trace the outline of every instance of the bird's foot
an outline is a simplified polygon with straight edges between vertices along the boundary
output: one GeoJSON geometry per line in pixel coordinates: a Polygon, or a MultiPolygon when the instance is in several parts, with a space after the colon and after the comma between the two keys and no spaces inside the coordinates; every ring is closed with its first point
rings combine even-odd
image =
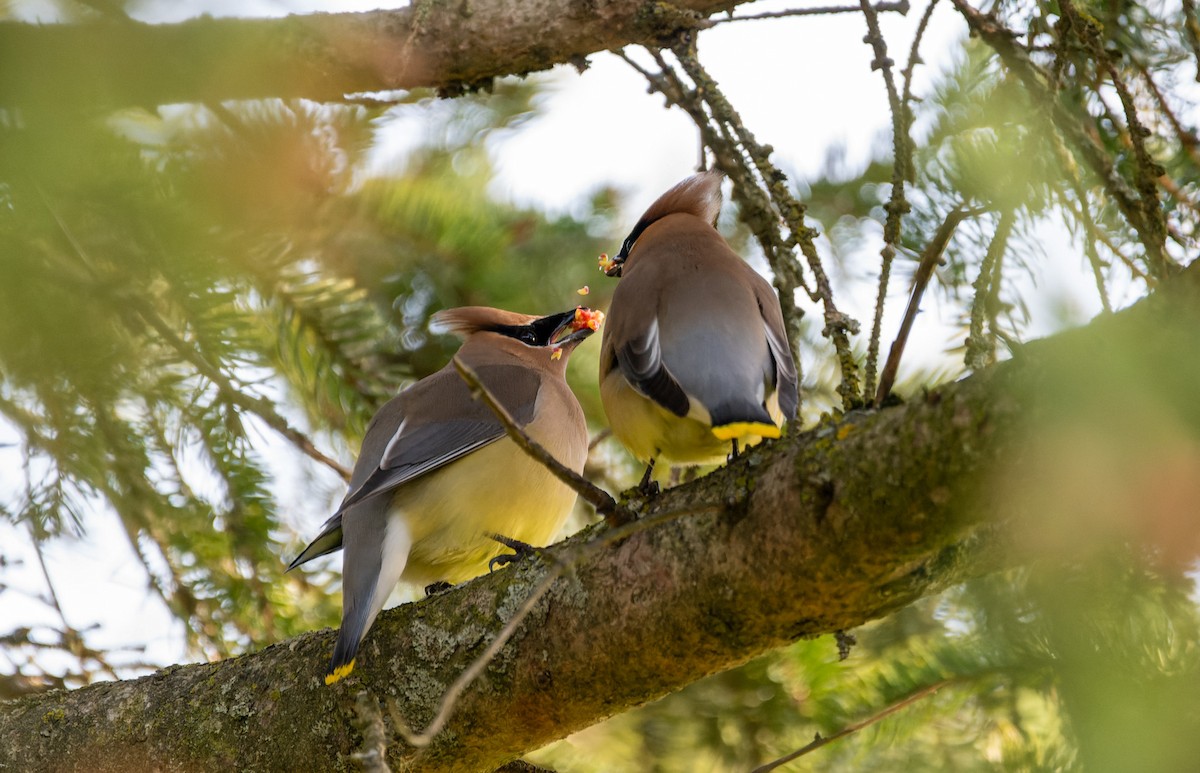
{"type": "Polygon", "coordinates": [[[651,460],[637,488],[638,493],[647,498],[657,496],[660,492],[660,487],[658,483],[652,479],[652,476],[655,464],[653,460],[651,460]]]}
{"type": "Polygon", "coordinates": [[[497,555],[488,561],[489,571],[536,556],[540,551],[540,549],[527,543],[495,533],[488,533],[488,537],[514,551],[514,553],[497,555]]]}
{"type": "Polygon", "coordinates": [[[727,457],[727,463],[734,461],[738,457],[739,453],[739,446],[736,438],[731,440],[731,453],[727,457]]]}
{"type": "Polygon", "coordinates": [[[452,584],[446,581],[437,581],[424,587],[426,598],[446,591],[452,588],[452,584]]]}

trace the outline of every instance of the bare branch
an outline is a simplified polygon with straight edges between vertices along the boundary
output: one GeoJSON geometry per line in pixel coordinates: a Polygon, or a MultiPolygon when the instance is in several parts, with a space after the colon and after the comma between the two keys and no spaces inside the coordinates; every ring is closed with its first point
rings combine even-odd
{"type": "Polygon", "coordinates": [[[392,773],[386,761],[387,745],[387,736],[379,706],[368,692],[364,690],[355,695],[355,724],[363,739],[363,749],[350,755],[366,773],[392,773]]]}
{"type": "Polygon", "coordinates": [[[913,285],[907,307],[898,333],[891,347],[887,361],[881,375],[879,386],[873,401],[876,407],[881,406],[890,393],[912,327],[919,309],[922,297],[935,268],[960,222],[973,213],[959,207],[949,213],[923,252],[913,279],[913,285]]]}
{"type": "Polygon", "coordinates": [[[1094,19],[1078,11],[1071,0],[1062,0],[1061,5],[1064,16],[1072,21],[1068,28],[1093,56],[1097,70],[1106,73],[1120,99],[1124,111],[1126,126],[1125,136],[1134,151],[1134,182],[1139,198],[1142,226],[1138,229],[1150,257],[1152,268],[1157,262],[1160,271],[1165,271],[1167,258],[1165,249],[1166,233],[1165,216],[1159,199],[1156,180],[1166,171],[1154,160],[1146,146],[1146,139],[1153,133],[1140,121],[1132,94],[1113,61],[1113,56],[1104,46],[1102,33],[1094,19]]]}
{"type": "Polygon", "coordinates": [[[507,434],[520,448],[544,466],[565,484],[596,509],[598,513],[614,524],[621,524],[633,518],[628,512],[617,504],[613,497],[578,474],[563,465],[539,444],[531,439],[515,421],[511,415],[480,380],[476,372],[456,355],[453,359],[454,366],[469,388],[474,397],[483,401],[492,411],[504,427],[507,434]]]}
{"type": "MultiPolygon", "coordinates": [[[[1200,274],[1200,261],[1138,305],[1025,350],[1025,355],[895,408],[849,414],[843,421],[749,449],[728,466],[638,505],[643,519],[616,529],[595,528],[547,551],[573,562],[574,582],[556,582],[477,681],[464,692],[443,732],[422,753],[422,770],[491,769],[633,705],[640,705],[796,639],[853,628],[952,583],[990,571],[1012,559],[991,520],[1005,512],[1002,503],[978,495],[1000,466],[1026,450],[1015,428],[1036,408],[1026,384],[1078,346],[1094,347],[1149,324],[1171,327],[1171,337],[1150,337],[1145,368],[1168,374],[1195,350],[1200,274]],[[575,562],[573,550],[609,534],[608,547],[575,562]],[[645,521],[689,513],[648,527],[645,521]]],[[[381,612],[364,647],[366,657],[346,684],[330,689],[320,679],[334,632],[312,632],[227,662],[177,666],[146,677],[0,703],[0,766],[22,769],[56,767],[103,772],[150,769],[327,769],[363,746],[347,719],[346,686],[393,696],[406,717],[432,717],[444,691],[491,642],[492,620],[508,620],[549,569],[534,565],[481,577],[442,595],[381,612]],[[204,722],[194,722],[196,706],[213,705],[204,722]]],[[[395,742],[386,751],[393,770],[410,763],[417,750],[395,742]]]]}
{"type": "Polygon", "coordinates": [[[1134,65],[1157,104],[1161,114],[1167,120],[1180,144],[1181,150],[1193,164],[1200,164],[1200,157],[1197,153],[1199,143],[1194,132],[1186,128],[1156,81],[1150,69],[1144,62],[1136,61],[1134,65]]]}
{"type": "MultiPolygon", "coordinates": [[[[862,11],[861,6],[824,6],[819,7],[791,9],[779,11],[736,16],[720,17],[710,20],[711,25],[734,22],[783,18],[788,17],[856,13],[862,11]]],[[[895,12],[906,16],[911,7],[908,0],[900,0],[896,2],[885,1],[872,4],[872,9],[878,13],[895,12]]]]}
{"type": "MultiPolygon", "coordinates": [[[[1061,206],[1083,227],[1082,243],[1091,268],[1103,310],[1109,314],[1112,310],[1103,273],[1104,265],[1096,246],[1098,228],[1093,219],[1085,199],[1081,199],[1079,208],[1073,205],[1061,185],[1055,185],[1054,189],[1061,206]]],[[[1076,195],[1083,193],[1077,190],[1076,195]]]]}
{"type": "Polygon", "coordinates": [[[809,296],[823,304],[825,326],[822,333],[833,342],[841,368],[842,379],[838,389],[846,409],[860,401],[858,369],[848,338],[859,330],[857,321],[839,310],[815,244],[816,231],[805,223],[805,206],[794,197],[787,185],[787,177],[769,161],[773,148],[758,143],[696,56],[693,34],[684,34],[671,50],[695,88],[689,88],[657,50],[650,50],[661,70],[656,76],[636,67],[649,81],[652,88],[664,94],[670,102],[684,109],[700,130],[703,141],[712,150],[716,164],[733,182],[733,196],[739,207],[739,215],[755,234],[771,268],[793,349],[799,345],[802,312],[794,303],[796,289],[804,289],[809,296]],[[799,247],[814,278],[814,288],[806,283],[793,251],[799,247]],[[788,231],[786,238],[781,231],[780,222],[788,231]]]}
{"type": "Polygon", "coordinates": [[[755,768],[751,773],[766,773],[809,753],[871,725],[922,699],[935,693],[944,687],[961,680],[947,679],[923,687],[914,691],[902,699],[860,721],[851,724],[829,736],[823,737],[818,734],[814,741],[798,750],[771,762],[755,768]]]}
{"type": "Polygon", "coordinates": [[[496,657],[521,624],[567,568],[567,563],[556,563],[535,587],[518,609],[491,641],[489,645],[451,685],[442,696],[433,718],[423,731],[417,733],[408,728],[397,709],[393,713],[393,720],[396,724],[397,731],[406,742],[417,748],[426,748],[445,727],[462,695],[496,657]]]}
{"type": "Polygon", "coordinates": [[[1002,24],[993,16],[977,10],[965,0],[951,0],[972,31],[993,48],[1010,71],[1019,79],[1037,103],[1045,106],[1054,124],[1101,182],[1126,219],[1139,235],[1146,250],[1151,275],[1159,279],[1178,270],[1178,266],[1169,260],[1161,249],[1161,240],[1156,234],[1155,226],[1147,221],[1143,203],[1116,169],[1111,155],[1081,124],[1078,118],[1070,113],[1052,88],[1053,76],[1034,63],[1026,50],[1016,42],[1017,34],[1002,24]]]}
{"type": "Polygon", "coordinates": [[[992,338],[996,335],[995,318],[999,295],[1002,260],[1007,245],[1007,241],[1016,219],[1014,210],[1008,209],[1001,212],[997,227],[980,267],[979,273],[974,284],[974,294],[970,314],[970,332],[967,340],[965,358],[967,366],[978,371],[995,361],[995,349],[992,338]],[[983,329],[986,321],[990,335],[985,335],[983,329]]]}
{"type": "Polygon", "coordinates": [[[625,45],[666,39],[682,30],[706,26],[707,16],[734,8],[745,0],[674,0],[671,4],[636,0],[609,0],[586,14],[574,2],[531,3],[520,0],[473,0],[469,3],[414,2],[406,8],[355,13],[319,13],[264,19],[201,17],[176,24],[116,23],[34,25],[11,23],[0,24],[0,104],[46,106],[145,105],[267,98],[331,101],[380,91],[427,88],[449,95],[487,87],[495,77],[533,73],[625,45]]]}
{"type": "MultiPolygon", "coordinates": [[[[881,268],[874,316],[866,361],[863,397],[866,401],[873,392],[883,313],[890,273],[900,235],[903,215],[911,210],[904,193],[905,180],[910,179],[912,145],[909,135],[910,115],[907,104],[902,101],[896,87],[892,71],[893,62],[887,54],[887,47],[879,26],[877,13],[867,0],[861,0],[861,6],[868,28],[864,41],[872,46],[875,57],[871,64],[872,70],[880,70],[884,80],[892,119],[893,139],[893,164],[892,183],[883,233],[884,246],[881,251],[881,268]]],[[[910,69],[914,61],[910,58],[910,69]]]]}
{"type": "Polygon", "coordinates": [[[1200,83],[1200,23],[1197,16],[1197,10],[1194,0],[1182,0],[1184,30],[1186,38],[1196,59],[1197,72],[1195,78],[1200,83]]]}
{"type": "Polygon", "coordinates": [[[924,12],[914,35],[907,64],[902,73],[904,80],[902,102],[905,106],[907,119],[911,125],[911,110],[909,106],[912,100],[912,80],[916,65],[924,62],[919,55],[919,47],[926,32],[933,13],[938,4],[938,0],[931,0],[924,12]]]}
{"type": "MultiPolygon", "coordinates": [[[[389,706],[397,731],[406,742],[419,749],[427,747],[446,726],[458,702],[467,689],[495,659],[505,645],[558,579],[595,553],[614,543],[678,517],[715,510],[712,506],[667,511],[636,520],[631,519],[620,526],[600,535],[595,540],[578,545],[564,557],[553,559],[553,566],[532,590],[522,604],[491,641],[488,646],[459,676],[443,694],[433,718],[422,732],[416,733],[411,730],[393,703],[389,706]]],[[[479,389],[487,391],[481,384],[479,389]]]]}

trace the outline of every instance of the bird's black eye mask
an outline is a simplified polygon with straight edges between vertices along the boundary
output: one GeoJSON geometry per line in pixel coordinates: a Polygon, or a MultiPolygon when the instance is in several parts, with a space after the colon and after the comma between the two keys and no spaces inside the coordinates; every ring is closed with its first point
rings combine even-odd
{"type": "Polygon", "coordinates": [[[623,243],[617,254],[611,259],[602,254],[599,261],[599,267],[607,276],[617,278],[622,277],[622,268],[638,238],[651,221],[643,219],[635,227],[623,243]]]}
{"type": "Polygon", "coordinates": [[[623,263],[628,257],[630,251],[641,234],[648,226],[651,223],[644,220],[637,223],[637,224],[624,241],[618,253],[614,258],[615,262],[623,263]]]}
{"type": "Polygon", "coordinates": [[[552,336],[561,326],[574,317],[574,310],[537,319],[525,325],[493,325],[489,330],[514,339],[533,347],[544,347],[550,345],[552,336]]]}

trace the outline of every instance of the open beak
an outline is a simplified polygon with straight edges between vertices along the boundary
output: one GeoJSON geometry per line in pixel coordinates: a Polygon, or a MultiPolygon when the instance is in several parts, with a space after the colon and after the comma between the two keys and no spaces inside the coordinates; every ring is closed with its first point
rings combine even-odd
{"type": "Polygon", "coordinates": [[[566,320],[551,334],[550,343],[553,348],[558,348],[570,342],[578,341],[586,338],[599,329],[604,319],[603,311],[589,309],[585,307],[577,307],[573,314],[564,315],[566,320]]]}

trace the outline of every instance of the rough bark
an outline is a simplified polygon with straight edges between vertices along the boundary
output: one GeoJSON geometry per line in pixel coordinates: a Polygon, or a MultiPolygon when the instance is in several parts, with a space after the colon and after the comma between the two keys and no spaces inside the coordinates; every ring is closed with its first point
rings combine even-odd
{"type": "MultiPolygon", "coordinates": [[[[560,580],[477,684],[467,692],[447,729],[422,759],[422,769],[487,770],[576,730],[801,637],[852,627],[974,572],[956,543],[969,523],[971,484],[999,449],[992,439],[1012,409],[986,397],[988,379],[976,379],[911,406],[858,416],[750,453],[713,475],[665,493],[640,511],[648,518],[668,511],[681,513],[581,559],[572,576],[560,580]]],[[[140,680],[97,685],[0,706],[0,747],[14,769],[60,768],[85,770],[328,769],[348,767],[347,755],[362,743],[352,725],[352,695],[364,686],[373,696],[395,698],[410,723],[424,725],[448,685],[488,643],[545,572],[537,566],[485,576],[450,593],[388,611],[375,623],[350,684],[328,688],[320,680],[334,638],[329,630],[306,635],[232,661],[171,668],[140,680]]],[[[570,560],[573,544],[602,537],[600,529],[550,551],[549,557],[570,560]]],[[[394,764],[410,752],[397,740],[389,750],[394,764]]]]}
{"type": "MultiPolygon", "coordinates": [[[[480,679],[463,696],[447,728],[416,762],[421,770],[489,770],[557,738],[791,641],[853,627],[964,578],[979,575],[1008,560],[991,539],[999,505],[983,495],[992,474],[1021,450],[1020,435],[1010,431],[1034,411],[1039,373],[1071,350],[1104,353],[1108,342],[1134,332],[1156,351],[1145,363],[1168,374],[1180,356],[1199,357],[1200,269],[1197,262],[1166,291],[1120,314],[1024,348],[1017,359],[902,406],[857,414],[749,452],[714,474],[632,506],[643,519],[632,534],[614,543],[601,526],[551,549],[542,561],[486,576],[444,595],[387,611],[375,622],[354,676],[330,689],[320,680],[334,638],[331,630],[312,633],[230,661],[170,668],[144,678],[36,696],[0,706],[0,769],[45,770],[345,769],[362,742],[354,728],[354,695],[363,688],[377,701],[393,700],[409,723],[419,728],[429,720],[446,688],[487,645],[555,560],[573,561],[574,572],[558,580],[480,679]]],[[[412,764],[416,752],[394,737],[387,751],[393,766],[412,764]]]]}
{"type": "Polygon", "coordinates": [[[112,20],[90,24],[33,25],[0,23],[0,105],[139,105],[277,97],[335,101],[351,93],[429,87],[452,93],[488,82],[497,76],[535,72],[566,62],[582,66],[588,54],[633,43],[650,42],[688,27],[712,13],[734,7],[745,0],[677,0],[670,4],[641,0],[417,0],[411,7],[392,11],[298,15],[275,19],[200,18],[179,24],[158,25],[112,20]]]}

